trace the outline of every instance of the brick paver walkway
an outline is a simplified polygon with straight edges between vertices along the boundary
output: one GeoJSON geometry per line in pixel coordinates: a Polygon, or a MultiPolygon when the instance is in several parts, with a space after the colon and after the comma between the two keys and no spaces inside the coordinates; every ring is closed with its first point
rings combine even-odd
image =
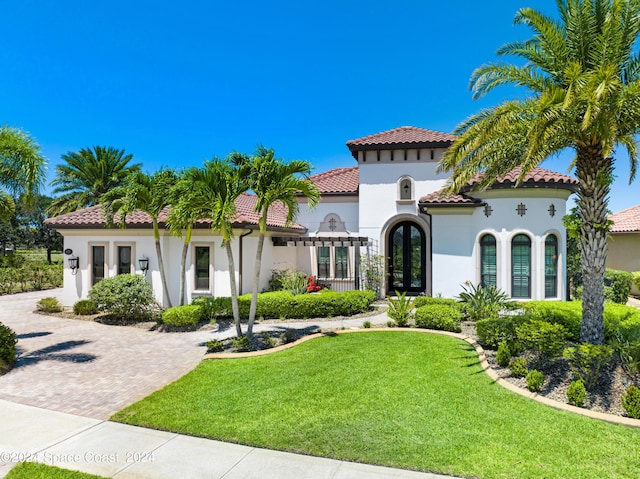
{"type": "Polygon", "coordinates": [[[142,398],[188,372],[198,364],[206,350],[204,342],[213,336],[211,331],[172,334],[147,331],[131,327],[108,326],[90,321],[73,320],[34,314],[39,298],[61,294],[60,289],[0,297],[0,321],[13,329],[18,335],[19,358],[13,370],[0,378],[0,398],[19,403],[101,419],[105,419],[125,406],[142,398]]]}

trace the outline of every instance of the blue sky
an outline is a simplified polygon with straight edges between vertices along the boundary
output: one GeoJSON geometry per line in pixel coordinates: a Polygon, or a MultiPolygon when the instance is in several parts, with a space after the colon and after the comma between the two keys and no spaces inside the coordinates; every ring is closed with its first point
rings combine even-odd
{"type": "MultiPolygon", "coordinates": [[[[38,140],[49,163],[49,181],[62,154],[95,145],[125,148],[149,172],[164,166],[202,165],[202,160],[234,151],[252,152],[259,143],[275,149],[280,158],[310,160],[318,173],[339,166],[356,165],[344,143],[349,140],[406,124],[450,133],[468,115],[518,93],[508,88],[474,102],[468,89],[468,80],[474,68],[496,59],[495,50],[506,42],[529,37],[526,27],[512,25],[517,8],[530,6],[553,15],[556,6],[553,0],[432,1],[428,0],[292,2],[224,1],[111,0],[107,2],[23,0],[3,3],[3,47],[0,51],[0,122],[28,130],[38,140]]],[[[615,211],[638,204],[637,185],[628,186],[627,157],[620,155],[610,209],[615,211]]],[[[571,154],[546,161],[542,166],[566,173],[571,154]]]]}

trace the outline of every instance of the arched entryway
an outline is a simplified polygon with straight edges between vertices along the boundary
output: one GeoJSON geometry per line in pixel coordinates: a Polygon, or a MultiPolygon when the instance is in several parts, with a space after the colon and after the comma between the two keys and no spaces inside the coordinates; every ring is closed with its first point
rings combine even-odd
{"type": "Polygon", "coordinates": [[[391,295],[395,292],[419,293],[426,291],[426,238],[424,230],[416,223],[412,221],[403,221],[391,227],[387,238],[388,278],[387,290],[391,295]]]}

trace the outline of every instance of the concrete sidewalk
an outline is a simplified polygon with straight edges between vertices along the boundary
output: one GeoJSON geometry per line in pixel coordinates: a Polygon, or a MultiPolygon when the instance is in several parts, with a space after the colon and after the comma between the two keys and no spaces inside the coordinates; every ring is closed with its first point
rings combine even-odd
{"type": "Polygon", "coordinates": [[[272,479],[381,479],[385,478],[428,479],[444,479],[448,476],[402,470],[262,449],[164,432],[79,416],[0,400],[0,478],[4,476],[18,461],[34,461],[113,478],[194,479],[272,479]]]}

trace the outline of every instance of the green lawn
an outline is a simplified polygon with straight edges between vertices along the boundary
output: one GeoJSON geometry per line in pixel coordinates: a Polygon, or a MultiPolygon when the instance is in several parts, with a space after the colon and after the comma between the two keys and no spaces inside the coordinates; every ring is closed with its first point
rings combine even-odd
{"type": "Polygon", "coordinates": [[[17,464],[5,477],[5,479],[107,479],[100,476],[98,476],[42,464],[29,462],[17,464]]]}
{"type": "Polygon", "coordinates": [[[491,381],[481,368],[475,350],[467,343],[450,337],[398,331],[335,335],[309,341],[289,350],[254,358],[204,361],[193,371],[174,383],[116,414],[112,419],[132,424],[257,446],[341,459],[469,477],[490,478],[637,478],[640,467],[640,430],[617,426],[559,411],[509,392],[491,381]]]}

